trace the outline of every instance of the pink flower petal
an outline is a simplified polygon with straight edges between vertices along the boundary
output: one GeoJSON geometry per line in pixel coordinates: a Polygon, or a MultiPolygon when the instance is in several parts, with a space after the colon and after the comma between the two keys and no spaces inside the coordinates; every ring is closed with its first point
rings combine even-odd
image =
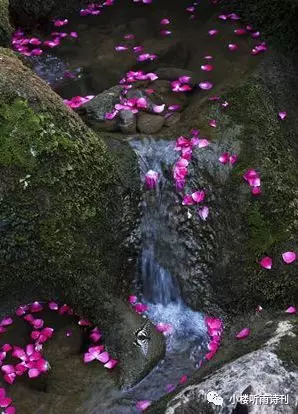
{"type": "Polygon", "coordinates": [[[267,256],[261,259],[259,263],[261,267],[265,268],[263,269],[268,269],[268,270],[272,268],[272,258],[271,258],[267,256]]]}
{"type": "Polygon", "coordinates": [[[172,329],[172,325],[167,323],[159,322],[161,323],[157,323],[156,326],[157,331],[158,331],[162,333],[171,333],[173,328],[172,329]]]}
{"type": "Polygon", "coordinates": [[[156,188],[158,182],[159,174],[158,172],[151,170],[150,170],[146,173],[145,178],[145,182],[148,189],[152,189],[156,188]]]}
{"type": "Polygon", "coordinates": [[[206,220],[209,214],[209,208],[206,206],[202,207],[202,208],[198,210],[198,213],[200,217],[203,221],[207,221],[206,220]]]}
{"type": "Polygon", "coordinates": [[[156,113],[161,113],[163,112],[165,108],[165,104],[161,104],[163,105],[154,105],[153,107],[153,111],[156,113]]]}
{"type": "Polygon", "coordinates": [[[191,195],[185,195],[182,202],[182,205],[184,205],[188,206],[193,205],[195,204],[193,199],[191,195]]]}
{"type": "Polygon", "coordinates": [[[161,20],[160,23],[160,24],[165,25],[166,25],[170,24],[170,20],[167,18],[165,18],[161,20]]]}
{"type": "Polygon", "coordinates": [[[34,378],[38,377],[41,373],[37,368],[31,368],[33,369],[29,369],[28,374],[29,378],[34,378]]]}
{"type": "Polygon", "coordinates": [[[198,203],[202,202],[205,198],[205,192],[203,191],[199,191],[192,193],[191,196],[194,201],[194,202],[198,203]]]}
{"type": "Polygon", "coordinates": [[[258,305],[256,309],[256,312],[261,312],[263,310],[262,306],[258,305]]]}
{"type": "Polygon", "coordinates": [[[13,324],[13,319],[9,317],[6,317],[8,318],[4,318],[0,323],[0,326],[8,326],[12,324],[13,324]]]}
{"type": "Polygon", "coordinates": [[[239,29],[235,29],[234,32],[235,34],[239,36],[247,34],[247,33],[246,29],[240,28],[239,29]]]}
{"type": "Polygon", "coordinates": [[[233,154],[229,156],[229,161],[231,165],[233,165],[237,162],[238,158],[238,155],[234,154],[233,154]]]}
{"type": "Polygon", "coordinates": [[[289,314],[295,314],[297,312],[296,307],[292,306],[290,306],[285,312],[289,314]]]}
{"type": "Polygon", "coordinates": [[[57,310],[59,309],[59,305],[55,302],[49,302],[48,306],[50,310],[57,310]]]}
{"type": "Polygon", "coordinates": [[[250,334],[250,330],[249,328],[245,328],[241,330],[236,336],[237,339],[243,339],[249,336],[250,334]]]}
{"type": "Polygon", "coordinates": [[[37,301],[33,302],[30,306],[30,312],[35,313],[35,312],[39,312],[43,310],[43,306],[38,302],[37,301]]]}
{"type": "Polygon", "coordinates": [[[99,361],[105,364],[106,363],[109,361],[110,357],[108,353],[109,352],[104,352],[100,354],[99,355],[97,358],[99,361]]]}
{"type": "Polygon", "coordinates": [[[214,85],[210,82],[208,81],[204,81],[199,83],[199,87],[203,90],[210,90],[213,86],[214,85]]]}
{"type": "Polygon", "coordinates": [[[287,117],[287,112],[285,111],[280,111],[282,112],[278,112],[280,113],[278,114],[280,119],[283,120],[287,117]]]}
{"type": "Polygon", "coordinates": [[[184,375],[180,378],[179,383],[180,384],[184,384],[187,380],[188,379],[187,375],[184,375]]]}
{"type": "Polygon", "coordinates": [[[228,47],[230,51],[236,51],[238,48],[239,47],[235,44],[228,44],[228,47]]]}
{"type": "Polygon", "coordinates": [[[290,264],[294,262],[296,260],[297,256],[295,252],[289,251],[288,252],[284,252],[282,255],[283,260],[286,264],[290,264]]]}
{"type": "Polygon", "coordinates": [[[217,126],[217,121],[214,119],[209,121],[209,126],[213,127],[214,128],[218,127],[217,126]]]}
{"type": "Polygon", "coordinates": [[[218,30],[214,29],[210,30],[209,29],[208,33],[210,36],[214,36],[214,35],[218,34],[218,30]]]}
{"type": "Polygon", "coordinates": [[[141,411],[143,411],[147,409],[151,404],[151,401],[147,400],[141,400],[136,403],[136,408],[141,411]]]}
{"type": "Polygon", "coordinates": [[[130,304],[135,304],[137,301],[137,296],[134,295],[130,295],[128,299],[130,304]]]}
{"type": "Polygon", "coordinates": [[[110,359],[107,363],[104,364],[104,367],[109,369],[113,369],[118,363],[118,361],[114,359],[110,359]]]}
{"type": "Polygon", "coordinates": [[[225,165],[226,164],[229,162],[229,153],[226,152],[224,153],[219,157],[219,161],[223,164],[225,165]]]}
{"type": "Polygon", "coordinates": [[[143,304],[140,303],[136,304],[134,308],[136,312],[141,314],[142,313],[143,313],[148,310],[148,306],[144,304],[143,304]]]}
{"type": "Polygon", "coordinates": [[[212,71],[213,69],[213,65],[209,64],[205,64],[207,65],[201,65],[201,70],[208,72],[212,71]]]}

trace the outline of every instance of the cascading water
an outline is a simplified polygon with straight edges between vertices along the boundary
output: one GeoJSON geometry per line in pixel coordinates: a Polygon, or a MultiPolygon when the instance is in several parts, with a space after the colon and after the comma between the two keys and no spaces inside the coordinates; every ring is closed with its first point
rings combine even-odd
{"type": "MultiPolygon", "coordinates": [[[[139,279],[142,299],[148,306],[147,316],[155,323],[161,322],[169,324],[172,330],[171,334],[167,337],[167,348],[169,353],[188,352],[188,357],[194,360],[190,364],[189,368],[199,363],[202,356],[202,350],[208,339],[204,319],[201,313],[193,311],[184,304],[181,298],[179,286],[176,280],[171,275],[170,269],[175,267],[181,259],[181,254],[176,256],[172,254],[174,245],[176,250],[180,252],[183,248],[174,219],[177,206],[181,203],[181,199],[176,192],[172,177],[172,167],[178,157],[177,153],[174,149],[175,143],[170,141],[151,139],[132,140],[130,144],[138,156],[142,182],[144,181],[146,172],[153,170],[159,173],[159,179],[157,187],[152,190],[145,190],[143,198],[143,214],[141,222],[141,228],[142,246],[139,261],[139,279]]],[[[185,354],[183,358],[185,364],[185,354]]]]}

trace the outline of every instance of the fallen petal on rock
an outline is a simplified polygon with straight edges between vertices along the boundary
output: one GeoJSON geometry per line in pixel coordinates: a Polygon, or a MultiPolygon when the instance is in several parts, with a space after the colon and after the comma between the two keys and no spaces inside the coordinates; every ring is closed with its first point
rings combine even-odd
{"type": "Polygon", "coordinates": [[[249,328],[245,328],[241,330],[236,336],[237,339],[243,339],[249,336],[250,334],[250,330],[249,328]]]}
{"type": "Polygon", "coordinates": [[[298,255],[294,252],[290,251],[286,252],[285,251],[282,255],[283,260],[286,264],[290,264],[294,262],[296,260],[297,256],[298,255]]]}
{"type": "Polygon", "coordinates": [[[296,307],[292,306],[290,306],[285,312],[289,314],[295,314],[297,312],[296,307]]]}
{"type": "Polygon", "coordinates": [[[265,269],[270,270],[272,267],[272,258],[267,256],[261,259],[259,263],[261,267],[263,267],[265,269]]]}

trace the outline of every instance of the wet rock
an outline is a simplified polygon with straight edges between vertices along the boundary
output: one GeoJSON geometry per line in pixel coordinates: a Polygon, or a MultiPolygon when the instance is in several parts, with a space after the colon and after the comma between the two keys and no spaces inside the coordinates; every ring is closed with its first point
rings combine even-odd
{"type": "Polygon", "coordinates": [[[180,107],[178,110],[178,112],[182,111],[187,105],[189,101],[188,98],[187,94],[183,93],[178,93],[172,92],[170,84],[170,82],[166,80],[158,79],[152,84],[152,88],[153,88],[155,93],[151,96],[158,98],[161,102],[166,104],[167,106],[174,105],[179,105],[180,107]]]}
{"type": "Polygon", "coordinates": [[[89,125],[93,128],[99,131],[115,131],[119,130],[119,122],[117,118],[110,120],[106,120],[106,113],[112,112],[116,103],[119,103],[119,98],[121,90],[122,90],[121,86],[115,86],[101,93],[87,103],[78,108],[77,112],[85,121],[89,125]]]}
{"type": "Polygon", "coordinates": [[[63,102],[48,86],[12,55],[0,52],[0,111],[1,117],[0,138],[1,215],[10,225],[3,228],[0,243],[1,269],[0,292],[1,312],[9,313],[20,304],[32,302],[37,299],[46,301],[53,298],[71,305],[77,313],[89,319],[105,333],[105,344],[115,358],[126,358],[118,377],[119,383],[127,384],[138,381],[149,372],[158,359],[163,356],[163,337],[152,331],[152,348],[146,357],[133,346],[135,336],[123,327],[131,320],[131,331],[139,329],[143,322],[143,318],[135,314],[131,317],[131,311],[123,298],[128,295],[129,283],[133,277],[131,266],[128,274],[127,258],[135,255],[135,248],[126,241],[134,227],[137,216],[140,184],[137,164],[134,152],[120,141],[117,148],[108,149],[101,136],[97,136],[85,125],[74,111],[68,109],[63,102]],[[11,136],[20,143],[17,154],[11,150],[11,136]],[[114,342],[114,323],[119,324],[121,320],[122,329],[117,325],[118,340],[114,342]],[[125,372],[130,365],[134,367],[134,371],[125,372]],[[25,177],[27,181],[26,189],[23,183],[25,177]]]}
{"type": "Polygon", "coordinates": [[[119,113],[120,120],[121,120],[119,125],[122,132],[126,134],[131,134],[136,133],[136,116],[132,111],[128,110],[121,110],[119,113]]]}
{"type": "Polygon", "coordinates": [[[155,115],[146,113],[139,113],[137,119],[137,126],[138,130],[142,133],[148,134],[152,134],[156,133],[161,129],[164,124],[165,120],[163,116],[159,115],[155,115]]]}
{"type": "MultiPolygon", "coordinates": [[[[263,404],[257,403],[244,404],[245,399],[267,395],[288,396],[288,403],[270,404],[270,412],[295,414],[297,406],[295,395],[298,384],[298,360],[296,355],[297,337],[297,327],[294,321],[288,320],[278,315],[275,328],[270,331],[266,325],[269,315],[262,317],[256,317],[254,324],[251,320],[252,336],[241,343],[231,336],[230,343],[225,339],[215,358],[216,362],[210,361],[181,389],[168,401],[164,398],[147,412],[151,414],[162,412],[169,414],[181,414],[185,412],[204,413],[220,413],[233,414],[245,412],[241,410],[248,409],[246,412],[259,413],[261,405],[266,405],[263,399],[263,404]],[[216,405],[207,401],[207,394],[213,390],[222,400],[222,405],[216,405]],[[281,355],[281,351],[287,342],[292,343],[281,355]],[[288,358],[283,359],[289,351],[288,358]],[[267,333],[261,333],[263,328],[267,333]]],[[[233,335],[237,331],[233,328],[233,335]]],[[[230,331],[226,337],[231,335],[230,331]]]]}
{"type": "Polygon", "coordinates": [[[179,122],[181,118],[181,114],[179,113],[175,113],[169,113],[168,116],[165,117],[165,121],[164,125],[168,127],[172,127],[173,126],[179,122]]]}

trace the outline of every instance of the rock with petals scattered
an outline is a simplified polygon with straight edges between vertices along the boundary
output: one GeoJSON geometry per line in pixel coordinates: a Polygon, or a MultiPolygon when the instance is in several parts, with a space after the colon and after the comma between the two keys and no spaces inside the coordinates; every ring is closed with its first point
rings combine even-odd
{"type": "Polygon", "coordinates": [[[250,335],[250,330],[249,328],[245,328],[243,329],[238,333],[236,334],[236,338],[239,339],[244,339],[250,335]]]}
{"type": "Polygon", "coordinates": [[[272,258],[267,256],[265,257],[263,257],[259,262],[260,266],[265,269],[270,270],[272,267],[272,258]]]}
{"type": "Polygon", "coordinates": [[[294,262],[297,258],[297,256],[296,252],[290,251],[286,251],[288,252],[284,252],[282,255],[283,260],[286,264],[290,264],[294,262]]]}

